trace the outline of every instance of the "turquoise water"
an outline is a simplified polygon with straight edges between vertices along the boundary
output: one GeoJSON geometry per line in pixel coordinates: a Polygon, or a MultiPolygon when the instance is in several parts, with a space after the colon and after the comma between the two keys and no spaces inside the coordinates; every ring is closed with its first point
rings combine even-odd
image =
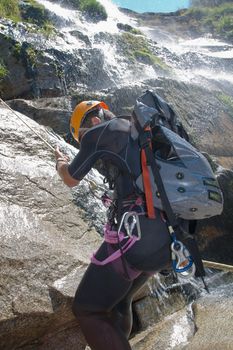
{"type": "Polygon", "coordinates": [[[113,0],[111,1],[117,5],[117,6],[130,9],[137,12],[173,12],[183,8],[188,8],[190,3],[190,0],[113,0]]]}

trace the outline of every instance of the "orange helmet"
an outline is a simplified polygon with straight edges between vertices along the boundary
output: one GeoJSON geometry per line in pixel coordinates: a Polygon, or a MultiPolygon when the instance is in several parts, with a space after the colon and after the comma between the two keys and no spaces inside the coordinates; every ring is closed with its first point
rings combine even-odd
{"type": "Polygon", "coordinates": [[[100,101],[83,101],[77,105],[74,110],[70,120],[70,129],[71,133],[76,141],[79,141],[79,131],[81,124],[82,120],[84,119],[88,112],[98,106],[103,107],[101,108],[109,110],[109,108],[104,102],[100,101]]]}

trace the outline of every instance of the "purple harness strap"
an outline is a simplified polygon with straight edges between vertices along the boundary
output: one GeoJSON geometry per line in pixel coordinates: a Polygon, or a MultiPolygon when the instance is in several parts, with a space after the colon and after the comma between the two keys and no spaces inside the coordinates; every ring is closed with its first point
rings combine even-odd
{"type": "MultiPolygon", "coordinates": [[[[103,266],[119,258],[123,254],[129,250],[133,245],[134,243],[140,239],[138,236],[132,235],[127,241],[121,248],[117,250],[105,259],[103,261],[99,261],[99,260],[95,258],[95,254],[94,253],[91,259],[91,262],[99,266],[103,266]]],[[[115,231],[111,230],[110,226],[111,225],[107,224],[104,227],[104,238],[106,242],[112,244],[116,244],[119,242],[123,241],[126,237],[126,235],[122,232],[115,231]]]]}

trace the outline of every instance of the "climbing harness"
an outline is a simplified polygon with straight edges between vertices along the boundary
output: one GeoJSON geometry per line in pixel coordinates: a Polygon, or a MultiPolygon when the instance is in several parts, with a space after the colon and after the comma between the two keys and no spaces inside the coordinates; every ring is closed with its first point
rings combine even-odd
{"type": "Polygon", "coordinates": [[[91,259],[91,262],[99,266],[103,266],[114,261],[119,258],[131,248],[137,241],[141,239],[141,230],[138,215],[136,212],[125,212],[122,217],[118,230],[112,230],[110,225],[108,222],[104,227],[104,238],[106,243],[113,244],[120,244],[123,240],[127,239],[126,243],[119,248],[119,249],[112,253],[112,254],[102,261],[100,261],[96,258],[94,253],[91,259]],[[122,231],[124,226],[126,233],[122,231]],[[136,227],[136,233],[133,232],[136,227]]]}

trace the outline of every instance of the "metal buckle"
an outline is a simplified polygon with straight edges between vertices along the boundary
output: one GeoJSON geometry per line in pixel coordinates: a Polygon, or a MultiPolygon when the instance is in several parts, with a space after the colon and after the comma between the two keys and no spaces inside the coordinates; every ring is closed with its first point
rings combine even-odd
{"type": "Polygon", "coordinates": [[[141,231],[140,224],[137,212],[125,212],[122,217],[118,230],[118,234],[119,234],[123,225],[125,229],[127,234],[125,237],[126,238],[134,236],[137,236],[138,240],[141,238],[141,231]],[[135,224],[137,229],[137,235],[133,234],[133,231],[135,227],[135,224]]]}
{"type": "Polygon", "coordinates": [[[172,256],[173,270],[174,268],[175,272],[179,273],[182,278],[189,278],[194,276],[196,269],[195,265],[191,256],[188,250],[187,249],[180,241],[176,240],[176,241],[172,242],[171,246],[172,256]]]}

